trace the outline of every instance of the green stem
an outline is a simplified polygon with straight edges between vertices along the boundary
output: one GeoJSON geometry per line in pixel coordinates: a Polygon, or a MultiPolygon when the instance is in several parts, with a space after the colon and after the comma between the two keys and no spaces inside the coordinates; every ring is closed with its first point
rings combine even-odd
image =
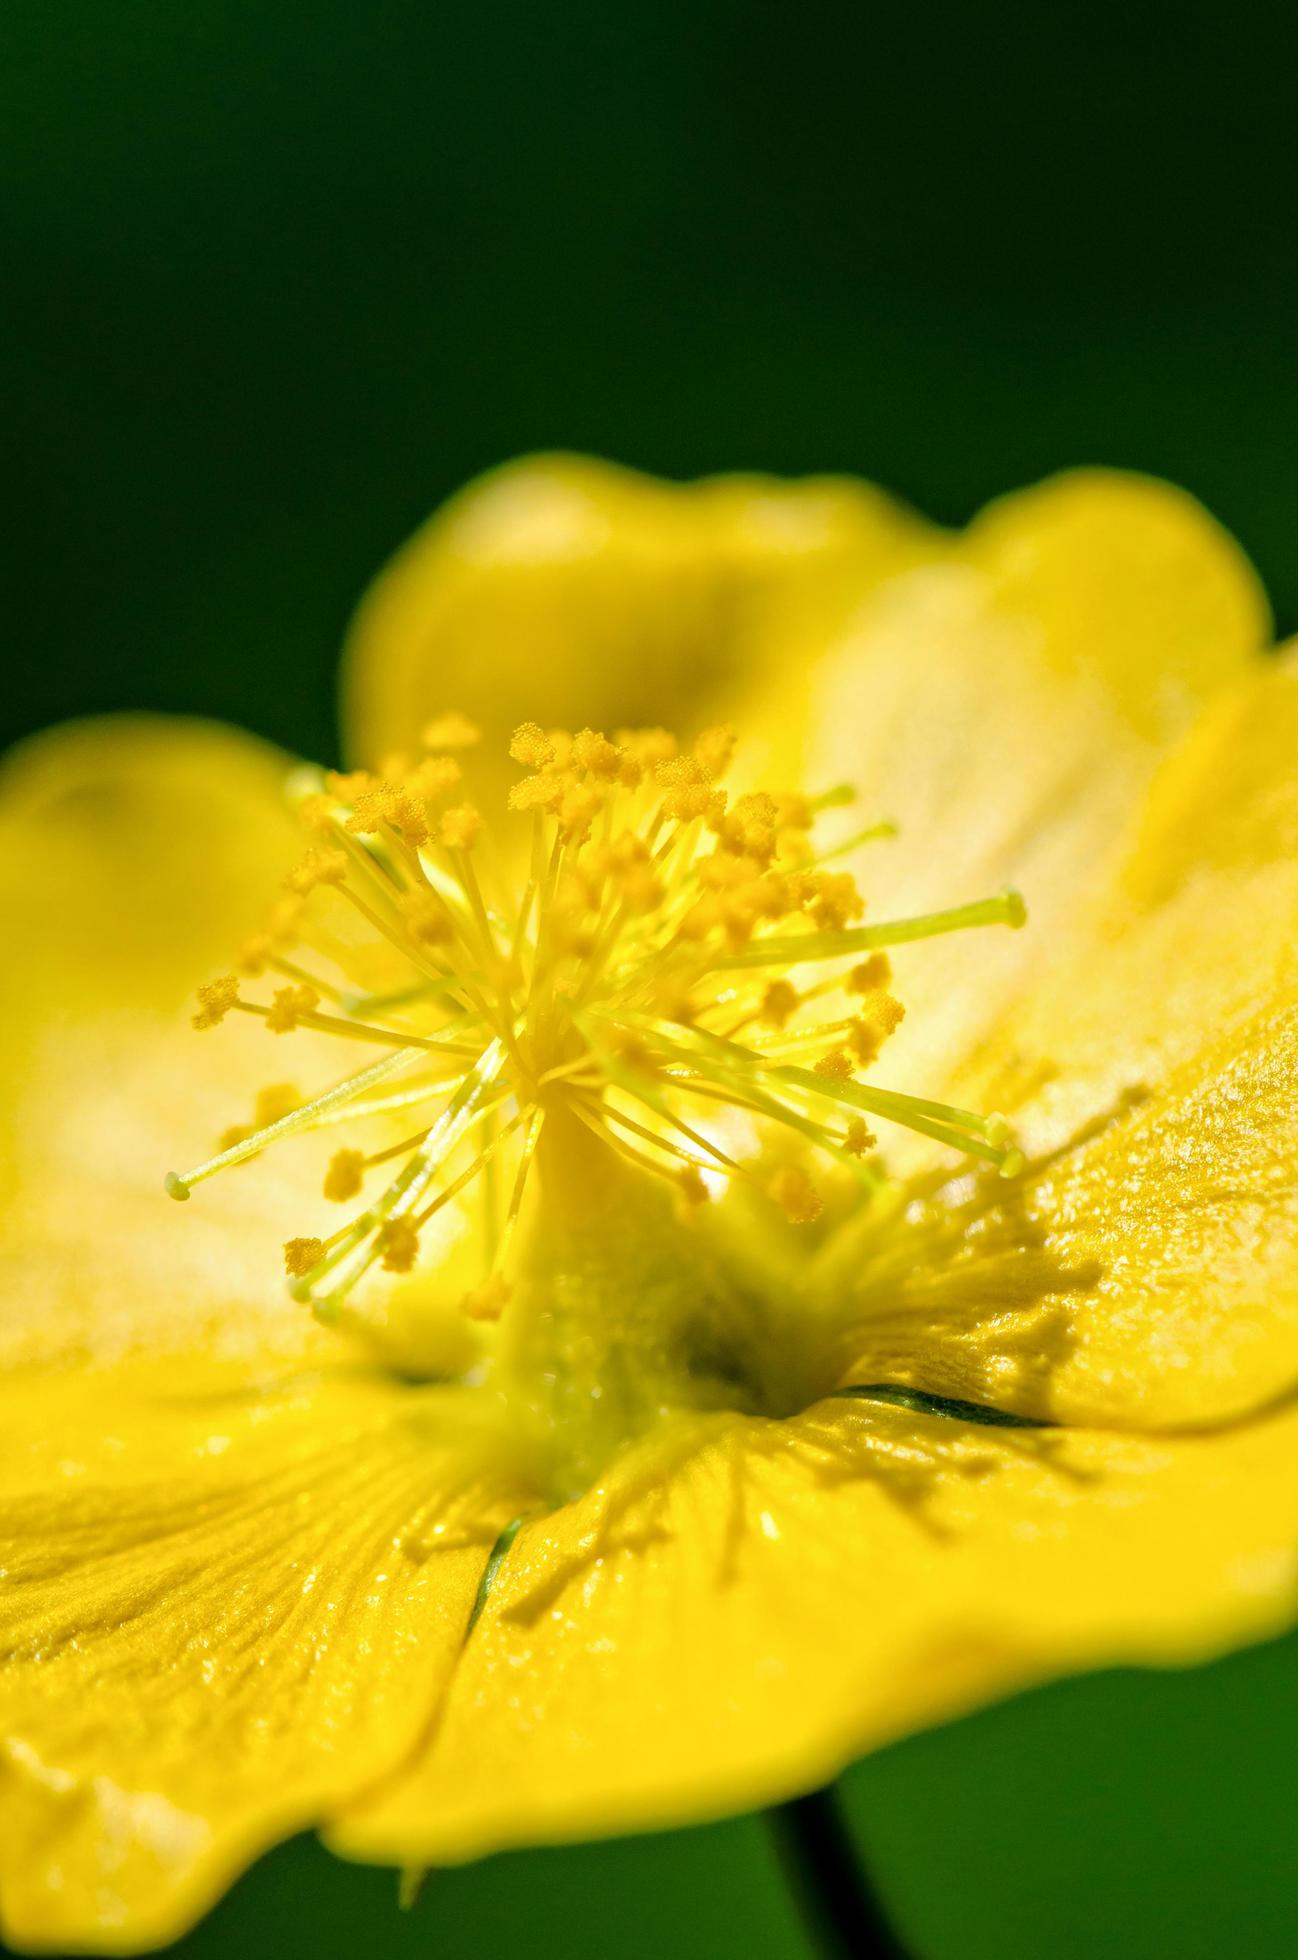
{"type": "Polygon", "coordinates": [[[851,1833],[836,1790],[828,1788],[783,1804],[769,1813],[778,1853],[803,1921],[818,1953],[826,1960],[911,1960],[911,1956],[892,1930],[851,1833]]]}

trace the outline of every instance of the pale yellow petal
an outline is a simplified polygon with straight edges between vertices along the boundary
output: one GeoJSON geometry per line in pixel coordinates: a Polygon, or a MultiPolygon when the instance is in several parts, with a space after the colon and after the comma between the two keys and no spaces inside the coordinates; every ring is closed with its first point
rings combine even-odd
{"type": "Polygon", "coordinates": [[[64,724],[22,743],[0,762],[0,891],[10,956],[0,975],[6,1012],[40,1010],[51,987],[63,1014],[89,1004],[177,1011],[201,978],[229,966],[231,951],[277,892],[284,871],[301,852],[301,833],[282,791],[292,760],[262,741],[216,722],[124,715],[64,724]]]}
{"type": "Polygon", "coordinates": [[[866,1330],[852,1369],[858,1378],[903,1379],[1072,1420],[1147,1426],[1209,1422],[1266,1403],[1298,1382],[1298,732],[1298,659],[1291,652],[1228,692],[1159,774],[1108,902],[1087,905],[1061,939],[1058,964],[1030,996],[1016,1003],[955,1091],[1012,1108],[1033,1165],[1012,1187],[989,1188],[955,1214],[923,1213],[876,1242],[864,1275],[866,1330]]]}
{"type": "Polygon", "coordinates": [[[344,677],[344,708],[353,753],[369,763],[411,748],[430,717],[457,706],[480,723],[493,769],[512,728],[523,720],[577,728],[667,724],[689,733],[753,689],[772,671],[800,667],[859,597],[883,576],[932,548],[924,526],[868,486],[833,477],[790,483],[759,477],[726,477],[674,485],[587,458],[557,455],[524,459],[478,480],[427,523],[380,574],[361,605],[351,632],[344,677]]]}
{"type": "Polygon", "coordinates": [[[5,1252],[0,1353],[9,1361],[75,1354],[110,1359],[133,1345],[295,1352],[310,1335],[305,1318],[285,1304],[277,1283],[282,1239],[317,1228],[322,1157],[308,1142],[238,1170],[181,1207],[161,1189],[165,1172],[207,1159],[228,1127],[249,1122],[257,1089],[281,1081],[327,1082],[344,1072],[323,1043],[300,1033],[279,1041],[241,1015],[202,1035],[189,1027],[195,986],[230,968],[234,949],[256,925],[302,843],[282,795],[288,757],[217,724],[124,717],[60,727],[15,750],[0,771],[0,900],[7,950],[0,968],[0,1228],[5,1252]]]}
{"type": "MultiPolygon", "coordinates": [[[[1017,885],[1027,900],[1030,924],[1024,932],[988,931],[901,949],[894,964],[908,1019],[886,1053],[886,1080],[921,1093],[939,1088],[1001,1011],[1010,992],[1047,957],[1064,922],[1107,878],[1133,812],[1165,747],[1190,727],[1205,702],[1239,675],[1266,642],[1269,619],[1256,577],[1235,545],[1191,498],[1154,480],[1090,470],[1057,478],[993,505],[942,558],[889,581],[866,599],[837,650],[808,673],[803,780],[859,784],[864,815],[892,817],[901,827],[896,842],[873,845],[858,870],[873,916],[909,915],[1017,885]]],[[[759,718],[782,754],[796,718],[787,686],[759,718]]]]}
{"type": "Polygon", "coordinates": [[[624,1464],[574,1507],[522,1529],[498,1573],[428,1747],[416,1767],[347,1815],[331,1840],[350,1856],[452,1863],[506,1846],[668,1825],[773,1801],[824,1782],[860,1752],[1006,1690],[1069,1669],[1118,1662],[1188,1662],[1288,1623],[1298,1590],[1298,1417],[1292,1412],[1241,1432],[1179,1441],[994,1429],[878,1405],[834,1402],[777,1426],[726,1418],[678,1435],[675,1461],[624,1464]]]}
{"type": "Polygon", "coordinates": [[[265,1845],[316,1822],[401,1762],[423,1734],[460,1648],[486,1555],[503,1513],[478,1483],[471,1456],[448,1457],[435,1408],[384,1384],[286,1376],[254,1393],[180,1370],[123,1371],[33,1384],[8,1427],[0,1499],[0,1931],[21,1949],[131,1951],[175,1938],[265,1845]]]}

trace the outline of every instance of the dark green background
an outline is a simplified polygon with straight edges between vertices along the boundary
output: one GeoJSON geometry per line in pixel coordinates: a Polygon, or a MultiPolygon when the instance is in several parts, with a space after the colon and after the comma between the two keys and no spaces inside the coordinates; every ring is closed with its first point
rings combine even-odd
{"type": "MultiPolygon", "coordinates": [[[[370,570],[435,501],[478,468],[538,444],[584,447],[673,474],[737,466],[866,472],[950,521],[999,491],[1064,464],[1099,460],[1165,472],[1199,493],[1254,553],[1287,628],[1298,622],[1297,16],[1292,6],[1031,5],[761,6],[750,0],[314,0],[9,0],[4,12],[5,351],[15,366],[9,447],[11,584],[0,740],[69,714],[138,704],[225,714],[315,754],[333,752],[332,671],[347,612],[370,570]]],[[[1298,1650],[1285,1643],[1188,1676],[1111,1676],[1040,1693],[879,1757],[852,1774],[851,1800],[899,1918],[923,1956],[1291,1956],[1297,1947],[1298,1650]]],[[[193,1953],[555,1954],[585,1960],[802,1951],[757,1822],[671,1838],[510,1858],[441,1879],[414,1916],[395,1918],[389,1883],[293,1846],[258,1869],[190,1942],[193,1953]]]]}

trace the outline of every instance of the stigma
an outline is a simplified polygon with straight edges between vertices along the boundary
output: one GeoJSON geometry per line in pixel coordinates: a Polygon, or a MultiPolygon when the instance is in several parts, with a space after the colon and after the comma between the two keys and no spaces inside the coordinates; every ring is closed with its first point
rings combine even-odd
{"type": "Polygon", "coordinates": [[[418,753],[391,758],[379,774],[300,771],[294,785],[306,846],[269,921],[239,952],[233,970],[200,989],[194,1028],[213,1031],[232,1013],[258,1017],[276,1038],[305,1028],[372,1051],[368,1060],[312,1096],[279,1082],[260,1094],[254,1122],[226,1133],[216,1156],[165,1181],[173,1198],[301,1133],[345,1125],[347,1139],[329,1161],[321,1195],[345,1214],[336,1231],[287,1238],[289,1290],[324,1322],[338,1322],[369,1275],[410,1273],[425,1256],[435,1215],[456,1201],[479,1213],[481,1268],[460,1302],[470,1318],[499,1318],[514,1289],[519,1222],[548,1137],[583,1135],[622,1167],[671,1190],[684,1217],[739,1182],[795,1229],[815,1225],[827,1179],[868,1206],[886,1179],[886,1153],[874,1126],[903,1126],[1009,1177],[1023,1164],[1005,1119],[912,1096],[875,1081],[877,1063],[905,1011],[892,989],[889,947],[967,928],[1023,925],[1024,903],[1012,890],[924,916],[874,921],[846,861],[892,833],[889,823],[851,824],[849,787],[810,794],[729,787],[735,734],[715,727],[687,746],[662,729],[573,733],[522,723],[509,745],[519,775],[502,808],[485,808],[472,792],[477,729],[453,712],[426,728],[418,753]]]}

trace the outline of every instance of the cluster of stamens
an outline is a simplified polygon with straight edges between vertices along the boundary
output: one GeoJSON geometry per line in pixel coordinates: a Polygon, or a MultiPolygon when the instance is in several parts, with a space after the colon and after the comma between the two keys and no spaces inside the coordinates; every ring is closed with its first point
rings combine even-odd
{"type": "Polygon", "coordinates": [[[870,1118],[904,1125],[1012,1175],[1022,1163],[1004,1120],[886,1090],[862,1079],[901,1020],[885,947],[966,927],[1024,922],[1016,892],[924,917],[867,924],[855,880],[835,863],[892,827],[879,823],[822,847],[814,834],[820,817],[853,801],[843,788],[814,797],[726,792],[734,734],[714,728],[686,749],[664,730],[563,733],[524,723],[509,748],[524,774],[507,797],[512,838],[494,832],[465,792],[463,759],[479,735],[454,713],[426,728],[418,758],[393,758],[380,774],[315,775],[298,799],[311,842],[265,929],[240,950],[236,971],[200,989],[196,1028],[212,1028],[233,1011],[260,1017],[277,1036],[308,1028],[380,1049],[377,1059],[311,1098],[280,1082],[261,1092],[253,1124],[226,1133],[218,1156],[166,1183],[173,1197],[296,1133],[407,1115],[415,1132],[381,1148],[343,1147],[330,1160],[324,1198],[361,1207],[331,1236],[290,1238],[284,1252],[294,1294],[330,1321],[369,1270],[410,1271],[432,1216],[471,1187],[480,1195],[485,1243],[481,1279],[463,1299],[470,1315],[494,1318],[509,1297],[511,1248],[543,1127],[561,1110],[646,1175],[671,1182],[685,1208],[705,1203],[731,1179],[753,1184],[794,1223],[811,1223],[823,1208],[817,1163],[854,1180],[866,1198],[882,1180],[870,1118]],[[245,983],[261,980],[270,998],[245,998],[245,983]],[[529,865],[511,890],[510,863],[529,865]]]}

